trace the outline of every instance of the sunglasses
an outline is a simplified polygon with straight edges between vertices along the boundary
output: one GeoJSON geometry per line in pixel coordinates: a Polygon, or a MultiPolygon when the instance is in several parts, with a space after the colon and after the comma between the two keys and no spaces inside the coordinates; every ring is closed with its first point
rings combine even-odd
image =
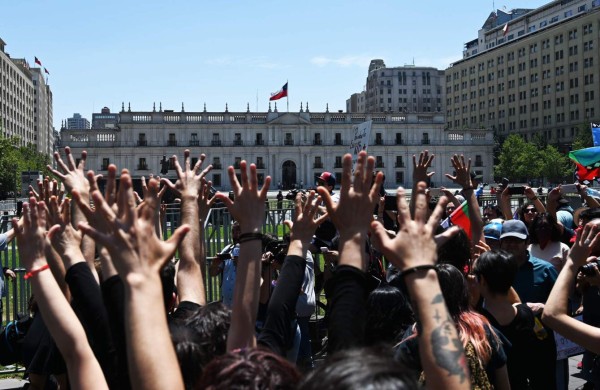
{"type": "Polygon", "coordinates": [[[532,208],[527,208],[524,213],[527,214],[533,213],[536,214],[537,212],[537,210],[532,208]]]}

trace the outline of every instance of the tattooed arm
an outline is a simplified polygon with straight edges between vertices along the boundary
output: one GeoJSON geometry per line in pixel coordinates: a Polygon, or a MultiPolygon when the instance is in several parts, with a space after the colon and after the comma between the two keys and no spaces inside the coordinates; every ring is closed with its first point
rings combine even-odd
{"type": "Polygon", "coordinates": [[[470,389],[470,383],[465,355],[456,328],[448,313],[435,270],[428,268],[434,265],[437,259],[436,247],[433,235],[447,201],[445,197],[441,199],[431,217],[427,220],[427,203],[425,193],[426,183],[418,183],[415,199],[415,219],[411,219],[408,206],[406,202],[404,189],[398,188],[398,220],[400,229],[396,237],[390,238],[381,224],[375,221],[371,224],[375,238],[387,259],[400,269],[405,271],[417,267],[426,268],[411,272],[406,272],[404,278],[421,327],[419,333],[419,346],[421,361],[426,377],[428,387],[435,388],[470,389]]]}

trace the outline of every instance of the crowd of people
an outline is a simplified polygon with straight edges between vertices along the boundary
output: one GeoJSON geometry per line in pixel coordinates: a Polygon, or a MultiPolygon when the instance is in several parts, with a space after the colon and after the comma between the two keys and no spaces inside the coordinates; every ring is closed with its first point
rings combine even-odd
{"type": "Polygon", "coordinates": [[[481,206],[476,193],[478,184],[469,160],[457,155],[452,158],[453,173],[445,175],[462,189],[458,195],[444,189],[440,198],[428,192],[433,156],[426,151],[413,158],[413,187],[409,202],[404,189],[398,187],[395,207],[388,207],[382,194],[383,174],[375,172],[375,159],[362,151],[353,167],[351,155],[344,155],[338,191],[334,175],[324,175],[315,190],[297,192],[286,241],[263,233],[269,177],[259,186],[256,165],[241,161],[238,177],[233,167],[227,168],[233,195],[218,193],[212,196],[202,154],[193,167],[188,149],[181,164],[174,155],[177,182],[152,177],[143,181],[143,196],[136,196],[129,171],[122,169],[117,187],[117,166],[109,165],[106,179],[85,170],[86,152],[77,163],[68,147],[63,158],[56,153],[55,179],[45,179],[23,207],[23,217],[12,221],[21,263],[34,293],[34,322],[25,338],[23,357],[33,389],[44,389],[52,382],[59,388],[164,389],[443,389],[567,389],[566,360],[558,360],[554,331],[589,349],[583,363],[591,389],[600,384],[596,360],[600,347],[598,309],[600,273],[595,255],[600,251],[600,203],[578,186],[585,208],[574,212],[558,187],[548,193],[546,204],[528,186],[523,193],[529,201],[513,211],[509,186],[497,191],[497,203],[481,206]],[[231,243],[207,265],[203,226],[213,202],[221,201],[234,219],[231,243]],[[320,289],[326,291],[327,357],[322,363],[312,361],[309,324],[320,289]],[[173,191],[180,200],[180,226],[163,241],[160,202],[166,191],[173,191]],[[222,301],[207,303],[204,274],[221,275],[222,301]],[[467,228],[441,223],[459,211],[468,217],[467,228]],[[583,312],[583,323],[571,316],[583,312]],[[326,260],[322,270],[318,259],[321,254],[326,260]],[[382,259],[391,266],[383,271],[382,259]]]}

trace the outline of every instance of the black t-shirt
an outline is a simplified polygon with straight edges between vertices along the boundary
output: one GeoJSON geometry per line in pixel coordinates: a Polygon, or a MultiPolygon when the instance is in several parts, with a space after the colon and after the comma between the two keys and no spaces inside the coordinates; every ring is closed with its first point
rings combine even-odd
{"type": "Polygon", "coordinates": [[[516,389],[526,389],[528,379],[532,389],[545,389],[556,388],[555,381],[555,354],[551,340],[552,335],[550,333],[545,340],[539,340],[534,332],[535,318],[531,309],[525,304],[517,304],[516,309],[516,315],[508,325],[500,325],[493,315],[483,307],[480,312],[489,320],[493,327],[500,331],[511,344],[511,348],[506,348],[507,358],[507,367],[511,388],[516,389]]]}

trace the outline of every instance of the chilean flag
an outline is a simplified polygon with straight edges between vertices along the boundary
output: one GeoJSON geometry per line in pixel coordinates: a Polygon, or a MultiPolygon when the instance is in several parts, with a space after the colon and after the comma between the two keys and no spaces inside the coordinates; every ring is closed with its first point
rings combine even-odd
{"type": "Polygon", "coordinates": [[[268,100],[272,101],[280,99],[288,96],[288,84],[286,81],[286,83],[278,92],[274,93],[272,93],[270,99],[268,100]]]}
{"type": "Polygon", "coordinates": [[[35,61],[35,64],[42,66],[42,64],[40,60],[36,57],[34,57],[35,61]]]}

